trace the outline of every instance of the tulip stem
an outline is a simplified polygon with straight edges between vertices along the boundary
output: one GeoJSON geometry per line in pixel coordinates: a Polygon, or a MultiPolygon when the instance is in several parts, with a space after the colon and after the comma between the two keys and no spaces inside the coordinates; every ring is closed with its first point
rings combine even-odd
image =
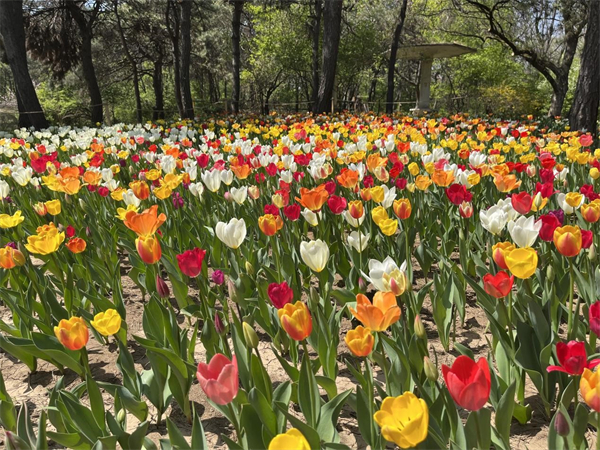
{"type": "Polygon", "coordinates": [[[280,283],[282,282],[281,277],[280,265],[279,260],[279,255],[278,250],[276,247],[276,243],[275,238],[271,237],[272,250],[274,257],[277,275],[277,282],[280,283]]]}
{"type": "Polygon", "coordinates": [[[379,335],[379,340],[380,348],[382,356],[382,369],[384,374],[385,384],[385,391],[387,395],[389,388],[389,384],[387,368],[387,357],[385,351],[382,334],[381,332],[379,335]]]}
{"type": "Polygon", "coordinates": [[[568,316],[567,333],[567,337],[570,341],[572,335],[573,317],[573,311],[574,289],[574,283],[573,264],[569,259],[569,264],[570,286],[569,297],[568,316]]]}
{"type": "Polygon", "coordinates": [[[232,402],[229,402],[227,405],[235,431],[238,442],[240,441],[242,436],[236,412],[235,411],[232,402]]]}

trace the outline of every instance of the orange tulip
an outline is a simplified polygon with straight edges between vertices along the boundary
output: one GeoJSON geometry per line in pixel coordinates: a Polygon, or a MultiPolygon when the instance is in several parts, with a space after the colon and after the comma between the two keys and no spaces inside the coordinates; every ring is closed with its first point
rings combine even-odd
{"type": "Polygon", "coordinates": [[[435,170],[431,178],[433,182],[437,185],[442,187],[446,187],[453,183],[455,178],[454,173],[450,171],[439,170],[435,170]]]}
{"type": "Polygon", "coordinates": [[[398,199],[393,202],[393,208],[394,212],[399,219],[404,220],[409,218],[411,214],[412,210],[412,206],[410,200],[405,198],[403,199],[398,199]]]}
{"type": "Polygon", "coordinates": [[[86,184],[95,186],[99,184],[102,180],[102,176],[100,172],[90,171],[86,171],[83,176],[83,180],[86,184]]]}
{"type": "Polygon", "coordinates": [[[325,185],[321,185],[313,189],[301,188],[300,193],[301,197],[295,199],[298,201],[305,207],[314,212],[319,211],[327,200],[329,196],[329,194],[325,188],[325,185]]]}
{"type": "Polygon", "coordinates": [[[556,228],[554,232],[553,239],[555,245],[557,249],[563,256],[570,257],[578,255],[582,247],[582,236],[580,227],[567,225],[565,226],[556,228]]]}
{"type": "Polygon", "coordinates": [[[355,356],[360,357],[367,357],[371,352],[374,345],[374,337],[371,333],[370,329],[359,325],[356,329],[348,331],[345,337],[345,341],[348,347],[355,356]]]}
{"type": "Polygon", "coordinates": [[[65,245],[72,253],[77,254],[83,252],[86,248],[87,245],[85,240],[82,239],[77,237],[70,239],[65,245]]]}
{"type": "Polygon", "coordinates": [[[144,200],[148,198],[150,194],[150,190],[146,182],[138,180],[133,182],[129,185],[136,197],[140,200],[144,200]]]}
{"type": "Polygon", "coordinates": [[[596,412],[600,412],[600,373],[597,369],[593,371],[587,368],[585,368],[581,377],[579,386],[581,394],[586,404],[596,412]]]}
{"type": "Polygon", "coordinates": [[[62,319],[57,326],[54,327],[54,332],[57,338],[61,343],[62,345],[71,350],[79,350],[85,346],[89,339],[89,332],[86,323],[82,318],[76,317],[72,317],[68,320],[62,319]]]}
{"type": "Polygon", "coordinates": [[[583,204],[581,207],[581,212],[582,216],[586,221],[590,223],[594,223],[600,220],[600,201],[594,201],[589,204],[583,204]]]}
{"type": "Polygon", "coordinates": [[[245,164],[234,166],[233,164],[230,168],[238,179],[242,180],[247,178],[250,174],[252,170],[250,166],[246,164],[245,164]]]}
{"type": "Polygon", "coordinates": [[[306,305],[300,301],[295,302],[297,303],[287,303],[284,307],[279,309],[277,313],[283,328],[293,340],[300,341],[308,337],[312,331],[312,318],[306,305]]]}
{"type": "Polygon", "coordinates": [[[339,184],[345,187],[350,189],[354,189],[357,185],[359,180],[359,173],[356,171],[347,168],[343,168],[341,172],[336,178],[339,184]]]}
{"type": "Polygon", "coordinates": [[[348,209],[351,217],[355,219],[360,219],[364,214],[364,207],[361,201],[359,200],[354,200],[356,201],[351,201],[348,205],[348,209]]]}
{"type": "Polygon", "coordinates": [[[160,244],[157,238],[153,236],[140,236],[135,241],[137,250],[142,260],[147,264],[153,264],[160,260],[162,253],[160,244]]]}
{"type": "Polygon", "coordinates": [[[158,205],[153,205],[153,206],[139,214],[134,211],[127,212],[124,223],[127,227],[135,232],[139,237],[148,237],[153,235],[166,220],[166,215],[163,213],[157,216],[158,205]]]}
{"type": "Polygon", "coordinates": [[[369,188],[364,188],[360,190],[360,194],[363,201],[367,201],[371,200],[372,196],[371,195],[371,189],[369,188]]]}
{"type": "Polygon", "coordinates": [[[387,164],[388,158],[382,158],[379,153],[374,153],[370,155],[369,155],[366,160],[366,164],[369,171],[372,172],[378,167],[384,166],[387,164]]]}
{"type": "Polygon", "coordinates": [[[394,323],[399,320],[401,313],[399,306],[397,305],[396,298],[393,292],[376,292],[372,304],[364,294],[358,294],[356,298],[357,302],[357,309],[350,308],[350,312],[365,326],[376,332],[385,330],[394,323]]]}
{"type": "Polygon", "coordinates": [[[498,174],[494,175],[494,183],[499,191],[504,193],[509,192],[521,186],[521,180],[517,180],[516,175],[512,174],[503,176],[498,174]]]}
{"type": "Polygon", "coordinates": [[[283,222],[280,216],[271,214],[267,214],[259,217],[258,221],[259,227],[263,233],[267,236],[272,236],[276,234],[283,226],[283,222]]]}
{"type": "Polygon", "coordinates": [[[22,252],[18,250],[8,246],[0,248],[0,266],[4,269],[11,269],[17,266],[21,266],[25,264],[25,258],[22,252]]]}

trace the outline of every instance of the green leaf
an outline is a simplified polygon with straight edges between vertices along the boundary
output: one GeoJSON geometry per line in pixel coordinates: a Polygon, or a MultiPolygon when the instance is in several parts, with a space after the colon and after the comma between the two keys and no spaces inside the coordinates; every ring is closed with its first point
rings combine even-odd
{"type": "Polygon", "coordinates": [[[63,391],[59,393],[59,399],[63,402],[68,413],[71,421],[84,437],[88,440],[90,444],[95,442],[103,435],[101,430],[97,425],[91,411],[80,403],[70,393],[63,391]]]}
{"type": "Polygon", "coordinates": [[[350,394],[352,390],[347,390],[333,398],[322,407],[321,414],[318,425],[317,431],[321,439],[325,441],[335,441],[339,439],[336,429],[339,414],[347,398],[350,394]]]}
{"type": "Polygon", "coordinates": [[[96,382],[90,374],[86,378],[86,388],[88,393],[90,404],[91,410],[94,417],[95,421],[99,428],[106,432],[105,417],[105,411],[104,402],[98,386],[96,382]]]}
{"type": "Polygon", "coordinates": [[[507,389],[502,396],[500,400],[496,411],[495,422],[498,432],[506,444],[510,445],[510,429],[515,402],[514,398],[516,387],[516,382],[513,382],[507,389]]]}
{"type": "Polygon", "coordinates": [[[321,401],[317,383],[311,367],[310,359],[309,355],[305,353],[303,356],[299,380],[298,383],[298,400],[300,408],[306,419],[308,424],[313,428],[316,428],[319,420],[321,401]]]}
{"type": "Polygon", "coordinates": [[[190,450],[190,447],[182,433],[170,418],[167,417],[166,420],[168,435],[172,445],[180,449],[185,450],[190,450]]]}
{"type": "Polygon", "coordinates": [[[198,414],[194,408],[194,418],[192,428],[191,448],[195,450],[207,450],[208,446],[204,430],[198,414]]]}
{"type": "Polygon", "coordinates": [[[284,405],[276,401],[276,406],[285,416],[294,428],[297,428],[304,436],[308,442],[311,449],[320,449],[320,439],[319,435],[316,430],[305,423],[293,415],[289,413],[287,409],[287,405],[284,405]]]}
{"type": "Polygon", "coordinates": [[[247,394],[251,404],[258,415],[262,423],[271,436],[272,439],[277,434],[277,419],[276,415],[273,411],[272,405],[258,389],[254,388],[247,394]]]}

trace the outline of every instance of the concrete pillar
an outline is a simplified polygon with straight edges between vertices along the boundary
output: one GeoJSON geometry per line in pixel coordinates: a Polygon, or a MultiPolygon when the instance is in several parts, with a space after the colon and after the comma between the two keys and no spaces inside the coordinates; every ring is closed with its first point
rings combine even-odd
{"type": "Polygon", "coordinates": [[[430,104],[430,96],[431,76],[431,72],[433,59],[423,59],[420,63],[419,91],[416,107],[415,109],[418,111],[424,111],[429,110],[430,104]]]}

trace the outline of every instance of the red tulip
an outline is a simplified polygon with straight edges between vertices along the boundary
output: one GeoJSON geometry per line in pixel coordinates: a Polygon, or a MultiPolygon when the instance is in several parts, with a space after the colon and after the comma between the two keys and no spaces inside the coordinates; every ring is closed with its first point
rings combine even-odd
{"type": "Polygon", "coordinates": [[[501,271],[494,275],[487,273],[483,278],[485,292],[492,296],[496,298],[502,298],[507,296],[510,292],[513,286],[514,280],[514,276],[509,276],[507,272],[501,271]]]}
{"type": "Polygon", "coordinates": [[[202,267],[202,263],[206,253],[206,251],[199,248],[195,248],[192,250],[187,250],[182,254],[178,254],[177,257],[178,264],[181,272],[190,277],[195,277],[199,275],[201,271],[202,267]]]}
{"type": "Polygon", "coordinates": [[[239,387],[239,380],[237,362],[235,356],[230,360],[222,354],[214,355],[209,364],[199,362],[196,374],[202,389],[209,399],[215,403],[221,405],[225,405],[229,403],[236,397],[239,387]]]}
{"type": "Polygon", "coordinates": [[[600,364],[600,359],[595,359],[589,362],[587,360],[587,355],[584,342],[571,341],[567,343],[559,342],[556,346],[556,353],[560,366],[551,365],[546,368],[548,372],[558,371],[570,374],[571,375],[581,375],[585,368],[591,369],[600,364]]]}
{"type": "Polygon", "coordinates": [[[540,229],[539,236],[541,239],[547,242],[552,242],[554,238],[554,233],[555,229],[562,225],[559,219],[555,215],[551,214],[541,215],[538,220],[542,222],[542,228],[540,229]]]}
{"type": "Polygon", "coordinates": [[[592,231],[588,230],[581,229],[582,241],[582,248],[586,249],[591,247],[591,246],[593,242],[593,235],[592,231]]]}
{"type": "Polygon", "coordinates": [[[301,211],[300,205],[296,204],[292,204],[283,208],[284,215],[291,221],[295,221],[299,219],[301,211]]]}
{"type": "Polygon", "coordinates": [[[347,204],[347,200],[345,198],[333,195],[331,195],[327,201],[327,203],[330,209],[333,213],[337,215],[342,213],[346,208],[347,204]]]}
{"type": "Polygon", "coordinates": [[[465,186],[455,183],[448,187],[445,191],[447,198],[455,205],[459,205],[464,202],[470,202],[472,198],[472,194],[467,190],[465,186]]]}
{"type": "Polygon", "coordinates": [[[529,213],[531,209],[533,201],[532,196],[526,192],[522,192],[517,194],[513,194],[511,198],[511,203],[514,209],[521,214],[525,215],[529,213]]]}
{"type": "Polygon", "coordinates": [[[455,361],[451,368],[445,365],[442,366],[442,373],[450,394],[456,403],[463,408],[472,411],[476,411],[482,408],[487,402],[489,398],[491,387],[491,380],[488,362],[485,358],[480,358],[477,363],[467,356],[461,355],[455,361]]]}
{"type": "Polygon", "coordinates": [[[600,336],[600,301],[597,301],[591,305],[589,309],[589,322],[590,330],[596,334],[596,336],[600,336]]]}
{"type": "Polygon", "coordinates": [[[286,281],[279,284],[277,283],[271,283],[268,287],[268,294],[269,298],[274,306],[278,309],[283,308],[287,303],[291,303],[293,299],[294,295],[293,291],[288,285],[286,281]]]}

